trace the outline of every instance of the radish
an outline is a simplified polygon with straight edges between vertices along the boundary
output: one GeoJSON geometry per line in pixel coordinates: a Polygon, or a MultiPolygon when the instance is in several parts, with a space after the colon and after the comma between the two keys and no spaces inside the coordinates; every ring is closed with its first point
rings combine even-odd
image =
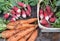
{"type": "Polygon", "coordinates": [[[27,10],[25,10],[27,16],[31,16],[30,12],[27,10]]]}
{"type": "Polygon", "coordinates": [[[49,18],[47,11],[45,9],[44,13],[44,17],[48,22],[49,18]]]}
{"type": "Polygon", "coordinates": [[[45,24],[47,25],[43,25],[46,27],[50,27],[50,24],[45,24]]]}
{"type": "Polygon", "coordinates": [[[21,15],[20,14],[16,14],[16,19],[18,19],[21,15]]]}
{"type": "Polygon", "coordinates": [[[13,9],[13,11],[14,9],[16,13],[20,13],[21,11],[18,7],[14,6],[13,9]]]}
{"type": "Polygon", "coordinates": [[[16,15],[12,15],[12,17],[10,21],[12,22],[16,21],[16,15]]]}
{"type": "Polygon", "coordinates": [[[26,18],[26,14],[24,10],[22,10],[22,17],[25,18],[26,18]]]}
{"type": "Polygon", "coordinates": [[[50,19],[52,17],[54,13],[52,11],[49,16],[50,19]]]}
{"type": "Polygon", "coordinates": [[[15,18],[10,18],[12,19],[9,21],[14,22],[17,20],[15,18]]]}
{"type": "Polygon", "coordinates": [[[56,17],[51,17],[50,19],[50,23],[51,21],[52,23],[56,21],[56,17]]]}
{"type": "Polygon", "coordinates": [[[4,14],[4,18],[7,19],[9,17],[9,13],[5,13],[7,14],[4,14]]]}
{"type": "Polygon", "coordinates": [[[48,4],[46,7],[47,12],[50,13],[51,12],[51,8],[48,4]]]}
{"type": "Polygon", "coordinates": [[[42,19],[41,21],[40,19],[40,23],[43,25],[49,24],[48,23],[46,19],[42,19]]]}
{"type": "Polygon", "coordinates": [[[26,7],[26,4],[22,3],[23,2],[18,2],[17,4],[22,7],[26,7]]]}
{"type": "Polygon", "coordinates": [[[15,15],[17,13],[13,10],[11,10],[11,14],[15,15]]]}
{"type": "Polygon", "coordinates": [[[41,19],[43,19],[44,18],[43,11],[44,10],[40,9],[39,14],[41,19]]]}
{"type": "Polygon", "coordinates": [[[30,5],[27,5],[27,8],[29,12],[31,12],[31,8],[30,5]]]}

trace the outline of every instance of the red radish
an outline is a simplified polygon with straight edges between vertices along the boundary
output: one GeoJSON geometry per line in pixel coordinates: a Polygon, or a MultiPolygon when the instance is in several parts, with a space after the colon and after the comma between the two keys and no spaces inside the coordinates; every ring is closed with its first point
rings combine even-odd
{"type": "Polygon", "coordinates": [[[43,19],[44,18],[43,11],[44,10],[40,9],[39,14],[41,19],[43,19]]]}
{"type": "Polygon", "coordinates": [[[26,14],[24,10],[22,10],[22,17],[25,18],[26,18],[26,14]]]}
{"type": "Polygon", "coordinates": [[[50,24],[45,24],[47,25],[43,25],[46,27],[50,27],[50,24]]]}
{"type": "Polygon", "coordinates": [[[47,20],[46,19],[42,19],[41,21],[40,19],[40,23],[44,25],[48,24],[47,20]]]}
{"type": "Polygon", "coordinates": [[[20,16],[20,14],[16,14],[16,18],[17,20],[20,16]]]}
{"type": "Polygon", "coordinates": [[[23,2],[18,2],[17,4],[22,7],[26,7],[26,4],[22,3],[23,2]]]}
{"type": "Polygon", "coordinates": [[[25,10],[27,16],[31,16],[30,12],[27,10],[25,10]]]}
{"type": "Polygon", "coordinates": [[[5,13],[7,14],[4,14],[4,18],[7,19],[9,17],[9,13],[5,13]]]}
{"type": "Polygon", "coordinates": [[[31,8],[30,5],[27,5],[27,8],[29,12],[31,12],[31,8]]]}
{"type": "Polygon", "coordinates": [[[52,17],[54,13],[52,11],[49,16],[50,19],[52,17]]]}
{"type": "Polygon", "coordinates": [[[47,12],[50,13],[51,12],[51,8],[48,4],[46,7],[47,12]]]}
{"type": "Polygon", "coordinates": [[[13,18],[9,21],[13,22],[16,21],[15,18],[13,18]]]}
{"type": "Polygon", "coordinates": [[[12,18],[16,18],[16,15],[12,15],[12,18]]]}
{"type": "Polygon", "coordinates": [[[50,22],[52,22],[52,23],[56,21],[56,17],[52,17],[51,19],[50,17],[50,22]]]}
{"type": "Polygon", "coordinates": [[[13,9],[18,13],[22,12],[21,11],[18,7],[14,6],[13,9]]]}
{"type": "Polygon", "coordinates": [[[13,15],[12,17],[16,19],[18,19],[17,15],[13,15]]]}
{"type": "Polygon", "coordinates": [[[48,22],[49,17],[47,11],[45,9],[44,13],[44,17],[48,22]]]}
{"type": "Polygon", "coordinates": [[[11,14],[15,15],[17,13],[13,10],[11,10],[11,14]]]}
{"type": "Polygon", "coordinates": [[[10,21],[12,22],[16,21],[16,19],[12,17],[10,21]]]}

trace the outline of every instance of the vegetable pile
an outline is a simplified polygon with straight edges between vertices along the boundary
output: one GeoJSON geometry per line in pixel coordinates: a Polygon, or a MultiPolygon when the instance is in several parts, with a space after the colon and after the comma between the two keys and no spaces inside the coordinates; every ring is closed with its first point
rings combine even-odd
{"type": "Polygon", "coordinates": [[[26,18],[27,16],[31,16],[31,9],[30,5],[27,5],[21,2],[17,2],[17,4],[19,7],[19,8],[16,6],[14,6],[9,10],[10,11],[4,14],[4,18],[7,19],[9,18],[9,15],[11,17],[10,21],[15,21],[21,17],[26,18]]]}
{"type": "Polygon", "coordinates": [[[3,0],[1,1],[0,2],[0,11],[2,12],[3,11],[4,16],[3,17],[8,20],[11,21],[15,21],[19,19],[25,19],[23,18],[27,19],[26,18],[31,16],[31,6],[36,6],[38,2],[38,0],[14,0],[16,1],[12,0],[3,0]]]}
{"type": "Polygon", "coordinates": [[[39,14],[40,24],[46,27],[60,27],[59,24],[60,26],[60,24],[57,23],[60,23],[60,22],[56,21],[59,20],[58,14],[56,13],[60,12],[59,8],[60,10],[59,2],[58,1],[60,0],[45,0],[41,2],[40,7],[39,14]]]}
{"type": "Polygon", "coordinates": [[[37,27],[38,25],[37,24],[33,24],[36,20],[37,22],[37,18],[30,18],[32,19],[24,20],[20,20],[13,22],[11,22],[7,24],[7,28],[8,30],[3,31],[0,35],[2,36],[0,37],[7,39],[7,41],[27,41],[25,40],[30,41],[35,41],[36,37],[37,39],[38,32],[37,27]]]}
{"type": "Polygon", "coordinates": [[[37,29],[38,25],[34,23],[36,23],[37,20],[37,18],[30,18],[31,17],[32,8],[31,7],[33,7],[37,5],[38,2],[38,0],[2,0],[2,1],[0,0],[0,16],[2,17],[0,18],[0,32],[2,32],[0,33],[0,37],[6,39],[7,41],[35,41],[36,38],[37,38],[38,35],[38,29],[37,29]],[[30,19],[27,19],[27,18],[30,18],[30,19]],[[2,16],[1,16],[2,15],[2,16]]]}

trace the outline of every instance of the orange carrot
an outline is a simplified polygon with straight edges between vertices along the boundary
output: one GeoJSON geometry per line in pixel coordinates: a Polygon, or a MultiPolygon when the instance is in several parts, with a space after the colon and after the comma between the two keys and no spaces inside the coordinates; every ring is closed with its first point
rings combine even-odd
{"type": "Polygon", "coordinates": [[[17,21],[13,22],[11,22],[7,24],[7,28],[10,29],[14,29],[12,28],[17,27],[15,26],[19,24],[19,22],[17,21]]]}
{"type": "Polygon", "coordinates": [[[32,24],[19,24],[15,26],[9,25],[6,27],[9,29],[25,29],[30,27],[34,27],[36,25],[32,24]]]}
{"type": "Polygon", "coordinates": [[[20,41],[25,41],[31,36],[32,32],[30,33],[19,40],[20,41]]]}
{"type": "Polygon", "coordinates": [[[20,20],[20,23],[22,24],[29,23],[27,24],[32,23],[38,20],[37,19],[37,18],[33,18],[25,20],[20,20]]]}
{"type": "Polygon", "coordinates": [[[27,24],[32,23],[38,20],[36,19],[38,18],[32,18],[30,19],[24,20],[20,20],[13,22],[7,23],[10,25],[15,25],[19,23],[21,24],[22,23],[29,23],[27,24]]]}
{"type": "Polygon", "coordinates": [[[24,30],[20,32],[15,35],[14,35],[7,40],[8,41],[16,41],[23,37],[32,31],[36,29],[36,27],[31,27],[31,28],[24,30]]]}
{"type": "Polygon", "coordinates": [[[22,24],[20,25],[19,23],[15,29],[22,29],[20,30],[27,29],[28,28],[37,26],[38,25],[30,24],[22,24]]]}
{"type": "MultiPolygon", "coordinates": [[[[17,26],[19,23],[21,27],[22,24],[25,24],[25,23],[28,24],[37,21],[37,18],[32,18],[27,20],[20,20],[15,22],[11,22],[7,26],[8,29],[14,29],[15,27],[17,28],[16,26],[17,26]]],[[[28,25],[26,25],[27,27],[28,25]]],[[[19,28],[19,27],[18,28],[19,28]]]]}
{"type": "Polygon", "coordinates": [[[38,30],[35,30],[31,36],[28,40],[29,41],[35,41],[36,37],[37,39],[38,30]]]}
{"type": "Polygon", "coordinates": [[[1,34],[2,38],[8,38],[15,34],[19,32],[21,30],[5,30],[7,31],[3,31],[1,34]]]}

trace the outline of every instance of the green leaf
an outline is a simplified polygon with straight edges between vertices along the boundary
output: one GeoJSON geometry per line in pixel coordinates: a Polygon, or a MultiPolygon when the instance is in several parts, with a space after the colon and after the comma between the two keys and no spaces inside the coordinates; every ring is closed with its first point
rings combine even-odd
{"type": "Polygon", "coordinates": [[[60,6],[60,0],[59,0],[56,2],[56,6],[60,6]]]}
{"type": "Polygon", "coordinates": [[[28,4],[28,0],[24,0],[24,3],[27,4],[28,4]]]}
{"type": "Polygon", "coordinates": [[[57,12],[56,15],[58,17],[60,17],[60,12],[57,12]]]}
{"type": "Polygon", "coordinates": [[[35,0],[32,1],[29,3],[32,7],[33,6],[37,5],[38,1],[38,0],[33,1],[35,0]]]}
{"type": "Polygon", "coordinates": [[[0,0],[0,2],[4,2],[6,0],[0,0]]]}
{"type": "Polygon", "coordinates": [[[47,5],[48,5],[50,0],[44,0],[44,4],[47,5]]]}
{"type": "Polygon", "coordinates": [[[23,0],[19,0],[17,1],[23,2],[23,0]]]}
{"type": "Polygon", "coordinates": [[[30,4],[31,6],[35,6],[37,4],[32,2],[30,4]]]}
{"type": "Polygon", "coordinates": [[[16,6],[16,0],[9,0],[10,4],[12,7],[15,6],[16,6]]]}

